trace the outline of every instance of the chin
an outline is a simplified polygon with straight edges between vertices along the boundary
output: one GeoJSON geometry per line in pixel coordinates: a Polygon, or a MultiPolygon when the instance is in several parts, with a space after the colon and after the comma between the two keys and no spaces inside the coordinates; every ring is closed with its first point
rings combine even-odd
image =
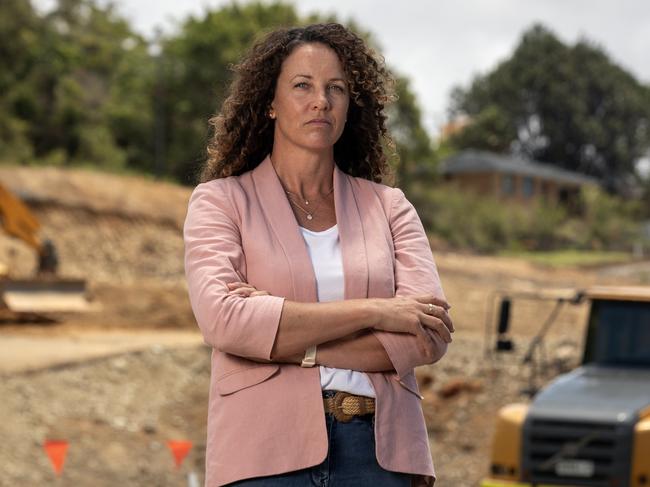
{"type": "Polygon", "coordinates": [[[336,141],[332,140],[325,141],[321,141],[317,142],[313,141],[307,141],[302,144],[300,144],[303,148],[314,151],[319,151],[332,150],[333,147],[336,141]]]}
{"type": "Polygon", "coordinates": [[[319,149],[329,148],[333,147],[340,137],[340,136],[335,137],[330,136],[326,137],[318,137],[306,138],[304,141],[305,146],[309,146],[315,148],[321,148],[319,149]]]}

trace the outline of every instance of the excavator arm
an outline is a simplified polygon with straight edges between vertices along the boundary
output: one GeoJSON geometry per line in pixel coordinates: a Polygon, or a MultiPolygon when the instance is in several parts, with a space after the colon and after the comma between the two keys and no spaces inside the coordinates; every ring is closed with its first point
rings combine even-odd
{"type": "Polygon", "coordinates": [[[58,266],[58,257],[53,243],[47,239],[42,239],[39,237],[40,227],[39,221],[25,204],[0,184],[0,224],[5,232],[9,235],[18,238],[34,249],[38,253],[39,259],[38,274],[55,274],[58,266]]]}
{"type": "Polygon", "coordinates": [[[38,233],[40,229],[40,224],[33,214],[25,204],[6,189],[0,183],[0,206],[1,224],[4,230],[7,234],[18,238],[33,248],[40,253],[41,246],[41,242],[38,237],[38,233]]]}

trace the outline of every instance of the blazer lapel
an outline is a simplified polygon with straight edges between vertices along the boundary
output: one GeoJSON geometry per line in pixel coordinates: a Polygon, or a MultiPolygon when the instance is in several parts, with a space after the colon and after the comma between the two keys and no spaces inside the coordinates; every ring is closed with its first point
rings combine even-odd
{"type": "Polygon", "coordinates": [[[344,273],[345,290],[344,295],[345,299],[368,298],[368,264],[363,223],[358,202],[353,185],[353,180],[335,165],[333,181],[336,217],[339,231],[344,273]]]}
{"type": "Polygon", "coordinates": [[[274,233],[277,241],[283,250],[292,278],[293,296],[286,297],[299,302],[316,302],[318,298],[314,272],[310,257],[304,240],[283,188],[273,166],[269,156],[252,171],[255,188],[262,210],[274,233]]]}
{"type": "MultiPolygon", "coordinates": [[[[293,299],[300,302],[316,302],[318,298],[315,275],[307,247],[287,198],[269,156],[252,171],[253,180],[263,212],[285,254],[292,277],[293,299]]],[[[351,179],[335,165],[333,181],[336,218],[338,226],[341,247],[345,289],[344,299],[368,298],[368,263],[363,224],[359,207],[351,179]]]]}

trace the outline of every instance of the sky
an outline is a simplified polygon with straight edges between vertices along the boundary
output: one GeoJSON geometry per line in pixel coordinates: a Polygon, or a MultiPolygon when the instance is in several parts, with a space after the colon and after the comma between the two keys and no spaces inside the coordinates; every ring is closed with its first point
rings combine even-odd
{"type": "MultiPolygon", "coordinates": [[[[617,64],[628,70],[641,81],[650,85],[650,0],[351,0],[294,0],[294,4],[300,14],[317,13],[335,13],[340,20],[353,19],[376,37],[389,67],[409,78],[423,112],[423,121],[430,134],[435,136],[446,121],[450,93],[454,86],[468,86],[474,76],[488,72],[500,61],[510,56],[524,31],[537,21],[551,29],[563,42],[572,44],[583,37],[603,48],[617,64]]],[[[115,0],[118,11],[130,21],[136,30],[151,38],[157,25],[169,33],[189,15],[199,16],[208,8],[215,8],[231,1],[224,0],[115,0]]],[[[54,0],[35,0],[34,5],[47,10],[54,0]]]]}

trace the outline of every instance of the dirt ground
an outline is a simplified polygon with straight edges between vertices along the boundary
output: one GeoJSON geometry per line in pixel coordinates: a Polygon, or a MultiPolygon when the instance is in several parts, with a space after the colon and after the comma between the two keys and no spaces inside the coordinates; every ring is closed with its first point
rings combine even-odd
{"type": "MultiPolygon", "coordinates": [[[[209,349],[202,343],[186,295],[182,264],[182,225],[189,189],[139,178],[100,175],[87,171],[0,167],[0,183],[27,199],[43,225],[43,233],[54,241],[59,251],[63,276],[86,278],[92,298],[101,305],[101,310],[87,315],[57,314],[55,322],[18,323],[15,318],[0,318],[0,417],[4,419],[0,447],[0,486],[187,486],[187,475],[194,472],[202,486],[209,373],[209,349]],[[63,475],[56,478],[41,445],[45,439],[66,439],[70,445],[63,475]],[[176,439],[192,440],[194,446],[180,469],[176,469],[165,442],[176,439]]],[[[524,390],[542,384],[579,363],[586,306],[565,304],[547,337],[543,354],[537,354],[541,372],[533,381],[522,361],[527,347],[554,306],[553,301],[514,301],[512,322],[515,352],[498,356],[491,353],[493,321],[499,293],[528,292],[534,294],[606,283],[649,284],[650,265],[556,270],[514,259],[465,255],[434,251],[457,330],[447,355],[437,364],[417,369],[439,487],[476,486],[487,470],[495,414],[504,403],[529,400],[524,390]]],[[[9,265],[13,277],[28,277],[36,264],[32,251],[20,242],[0,234],[0,261],[9,265]]]]}

